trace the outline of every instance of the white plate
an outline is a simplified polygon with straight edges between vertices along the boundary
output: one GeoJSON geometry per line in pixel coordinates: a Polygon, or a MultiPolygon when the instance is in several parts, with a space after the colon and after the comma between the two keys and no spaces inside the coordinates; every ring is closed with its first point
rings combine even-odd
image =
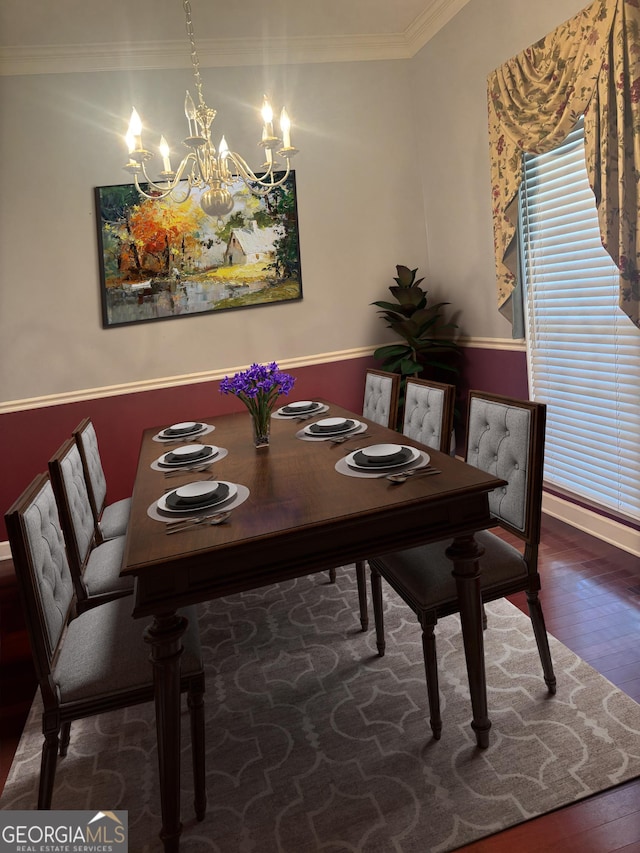
{"type": "MultiPolygon", "coordinates": [[[[412,452],[411,457],[401,462],[393,463],[386,465],[373,466],[369,465],[366,466],[360,465],[355,461],[355,455],[361,453],[361,450],[354,451],[346,456],[345,460],[348,466],[357,470],[364,471],[383,471],[390,468],[402,467],[410,464],[420,458],[422,452],[412,447],[406,447],[412,452]]],[[[423,454],[426,458],[427,465],[429,461],[429,454],[423,454]]]]}
{"type": "Polygon", "coordinates": [[[219,454],[219,448],[211,445],[188,445],[183,448],[177,448],[166,453],[158,459],[158,463],[162,466],[172,467],[178,467],[188,465],[193,465],[195,466],[209,462],[219,454]],[[189,447],[209,451],[204,455],[191,458],[168,460],[167,457],[172,454],[179,456],[186,455],[181,452],[189,447]]]}
{"type": "Polygon", "coordinates": [[[304,428],[304,433],[309,436],[316,438],[331,437],[338,435],[344,435],[349,434],[356,430],[361,426],[361,422],[350,418],[326,418],[315,422],[309,425],[304,428]],[[310,429],[314,425],[319,425],[332,428],[322,430],[317,432],[310,429]],[[342,428],[348,420],[352,421],[353,425],[347,429],[342,428]]]}
{"type": "Polygon", "coordinates": [[[162,439],[175,441],[182,440],[198,435],[206,431],[207,428],[205,424],[198,422],[184,422],[175,424],[160,431],[158,435],[162,439]],[[172,434],[167,432],[167,430],[178,430],[180,431],[172,434]]]}
{"type": "Polygon", "coordinates": [[[318,405],[312,401],[297,401],[285,405],[281,409],[286,409],[305,410],[309,409],[318,405]]]}
{"type": "Polygon", "coordinates": [[[369,458],[379,460],[382,458],[392,456],[400,452],[404,449],[404,446],[396,444],[379,444],[360,449],[360,451],[363,455],[369,458]]]}
{"type": "Polygon", "coordinates": [[[197,444],[191,444],[178,447],[164,455],[172,455],[178,457],[188,457],[200,452],[204,455],[202,452],[209,447],[216,452],[218,449],[212,446],[197,444]]]}
{"type": "MultiPolygon", "coordinates": [[[[174,492],[170,492],[158,499],[157,504],[158,509],[168,513],[175,513],[180,514],[200,512],[224,503],[236,496],[238,490],[236,484],[225,481],[216,481],[217,483],[226,485],[229,489],[228,495],[221,500],[217,499],[206,505],[200,505],[192,508],[186,507],[178,509],[173,509],[167,506],[166,501],[168,496],[174,492]]],[[[197,483],[187,484],[192,486],[196,485],[201,486],[206,486],[205,493],[211,489],[214,481],[201,481],[197,483]]]]}
{"type": "Polygon", "coordinates": [[[196,499],[206,495],[217,490],[219,486],[219,482],[215,481],[200,481],[189,483],[176,489],[175,490],[175,494],[182,499],[196,499]]]}

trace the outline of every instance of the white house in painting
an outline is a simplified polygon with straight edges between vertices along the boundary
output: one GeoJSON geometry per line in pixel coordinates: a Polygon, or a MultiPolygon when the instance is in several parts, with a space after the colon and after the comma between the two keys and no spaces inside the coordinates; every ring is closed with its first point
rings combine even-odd
{"type": "Polygon", "coordinates": [[[277,235],[274,228],[259,228],[253,219],[251,225],[241,229],[235,229],[231,232],[224,255],[225,264],[234,265],[273,260],[274,254],[274,241],[277,235]]]}

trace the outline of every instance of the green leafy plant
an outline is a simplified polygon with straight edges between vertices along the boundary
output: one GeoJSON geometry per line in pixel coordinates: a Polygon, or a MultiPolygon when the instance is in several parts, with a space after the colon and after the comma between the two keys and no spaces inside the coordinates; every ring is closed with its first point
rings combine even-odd
{"type": "Polygon", "coordinates": [[[460,348],[452,336],[453,330],[457,329],[457,324],[447,321],[442,309],[451,303],[444,302],[428,305],[428,293],[419,286],[425,278],[416,279],[417,268],[412,270],[402,265],[397,265],[396,285],[388,288],[398,303],[378,301],[371,303],[381,309],[378,313],[390,329],[404,339],[405,343],[393,343],[377,348],[374,353],[374,358],[382,362],[382,368],[405,377],[419,375],[429,368],[430,377],[444,381],[453,381],[446,376],[458,375],[457,362],[460,348]],[[445,372],[444,380],[439,374],[441,370],[445,372]]]}

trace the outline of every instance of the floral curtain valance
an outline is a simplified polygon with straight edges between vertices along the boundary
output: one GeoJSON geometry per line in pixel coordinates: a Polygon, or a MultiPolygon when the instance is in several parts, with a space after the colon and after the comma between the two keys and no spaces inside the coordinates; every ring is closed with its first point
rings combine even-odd
{"type": "Polygon", "coordinates": [[[598,0],[539,42],[508,61],[488,77],[488,98],[493,218],[499,310],[511,319],[511,297],[516,285],[518,192],[522,177],[522,152],[543,153],[556,147],[573,128],[581,115],[585,114],[585,143],[587,171],[597,204],[602,242],[620,271],[620,307],[640,327],[640,141],[640,0],[598,0]]]}

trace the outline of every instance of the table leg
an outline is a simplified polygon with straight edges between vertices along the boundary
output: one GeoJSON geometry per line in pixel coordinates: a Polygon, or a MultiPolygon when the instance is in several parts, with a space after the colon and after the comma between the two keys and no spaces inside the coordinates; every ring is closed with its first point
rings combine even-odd
{"type": "Polygon", "coordinates": [[[180,659],[183,649],[181,640],[188,623],[186,618],[174,612],[154,615],[153,622],[144,631],[144,638],[151,646],[150,660],[153,666],[161,805],[162,825],[160,836],[163,842],[165,853],[178,853],[182,828],[180,817],[180,659]]]}
{"type": "Polygon", "coordinates": [[[484,549],[476,543],[473,535],[456,537],[445,553],[453,562],[453,574],[456,584],[460,607],[461,624],[473,715],[472,728],[475,732],[477,743],[480,748],[487,748],[489,744],[489,731],[491,724],[488,716],[482,618],[482,607],[479,558],[484,549]]]}

